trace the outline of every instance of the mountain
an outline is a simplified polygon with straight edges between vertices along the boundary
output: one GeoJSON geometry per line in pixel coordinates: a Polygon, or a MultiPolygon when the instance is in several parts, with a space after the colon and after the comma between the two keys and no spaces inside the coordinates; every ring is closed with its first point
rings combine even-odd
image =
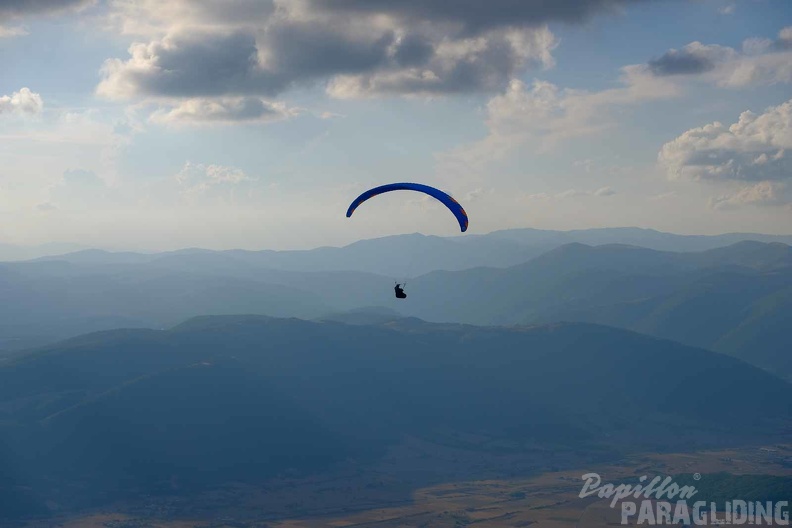
{"type": "Polygon", "coordinates": [[[59,243],[53,243],[37,245],[19,245],[0,242],[0,261],[6,261],[29,260],[47,256],[58,255],[85,250],[85,246],[79,244],[59,243]]]}
{"type": "Polygon", "coordinates": [[[432,321],[455,321],[476,324],[517,324],[533,322],[572,321],[589,322],[624,328],[734,355],[788,378],[792,378],[789,352],[792,342],[788,329],[791,319],[789,308],[792,298],[792,247],[775,243],[742,242],[729,247],[694,253],[672,253],[618,245],[592,247],[573,243],[547,253],[522,265],[504,269],[481,268],[459,272],[436,272],[412,281],[410,314],[432,321]]]}
{"type": "MultiPolygon", "coordinates": [[[[407,281],[408,300],[393,299],[391,277],[355,271],[303,272],[266,267],[255,253],[192,250],[156,255],[123,254],[83,253],[71,258],[0,264],[0,291],[6,303],[0,308],[0,348],[8,353],[88,332],[123,327],[163,328],[189,317],[214,314],[251,313],[281,317],[328,318],[343,322],[377,323],[392,317],[354,311],[374,306],[431,321],[494,325],[580,321],[619,327],[731,354],[792,380],[788,336],[792,249],[786,244],[746,241],[700,252],[670,252],[619,244],[596,246],[574,243],[561,246],[520,264],[505,268],[479,267],[454,272],[436,271],[407,281]]],[[[471,250],[466,243],[444,242],[471,250]]]]}
{"type": "Polygon", "coordinates": [[[600,245],[619,244],[637,246],[663,251],[679,252],[702,251],[728,246],[745,241],[772,243],[792,244],[792,235],[769,235],[753,233],[732,233],[717,235],[682,235],[662,232],[654,230],[631,227],[621,227],[563,231],[557,231],[530,229],[512,229],[493,232],[485,236],[516,242],[522,245],[539,245],[549,248],[574,243],[580,243],[588,245],[600,245]]]}
{"type": "MultiPolygon", "coordinates": [[[[509,328],[430,324],[410,317],[366,325],[246,316],[198,317],[168,330],[120,330],[87,335],[27,353],[0,365],[0,516],[22,516],[58,507],[69,509],[157,495],[176,495],[236,482],[260,483],[283,474],[312,474],[329,471],[347,459],[372,464],[409,436],[436,444],[435,453],[504,453],[522,454],[540,465],[548,450],[560,454],[568,451],[593,457],[616,456],[627,451],[684,449],[770,440],[789,431],[792,408],[792,386],[760,370],[727,356],[597,325],[563,324],[509,328]],[[742,428],[732,428],[732,416],[740,416],[742,428]]],[[[423,464],[429,468],[435,455],[427,454],[423,464]]]]}
{"type": "Polygon", "coordinates": [[[193,249],[151,254],[90,250],[52,257],[46,257],[40,260],[60,260],[83,265],[150,263],[169,268],[180,268],[204,262],[211,267],[223,261],[225,266],[251,267],[298,272],[327,272],[350,271],[369,273],[399,280],[439,270],[456,271],[485,266],[502,268],[517,265],[546,252],[571,243],[590,245],[622,244],[675,252],[701,251],[731,245],[741,241],[776,242],[792,245],[792,236],[784,236],[753,234],[699,235],[679,235],[638,228],[607,228],[570,231],[553,231],[530,229],[521,229],[498,231],[484,235],[470,235],[451,237],[424,236],[420,234],[400,235],[359,241],[343,247],[324,247],[308,250],[286,251],[245,251],[241,250],[215,251],[193,249]]]}
{"type": "Polygon", "coordinates": [[[0,347],[14,350],[43,344],[87,332],[124,327],[160,327],[170,326],[188,317],[213,314],[256,313],[277,316],[315,317],[333,311],[319,297],[303,289],[239,277],[139,266],[83,266],[61,261],[0,264],[0,296],[4,301],[0,306],[0,347]]]}

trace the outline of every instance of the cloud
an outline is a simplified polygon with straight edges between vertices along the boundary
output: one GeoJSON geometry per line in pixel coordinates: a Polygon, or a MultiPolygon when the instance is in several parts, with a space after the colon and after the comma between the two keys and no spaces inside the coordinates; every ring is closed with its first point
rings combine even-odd
{"type": "Polygon", "coordinates": [[[538,29],[497,32],[480,37],[436,43],[430,57],[420,66],[388,69],[381,71],[359,75],[339,75],[330,82],[327,92],[332,96],[343,99],[399,95],[425,95],[473,92],[490,92],[503,89],[514,76],[528,67],[539,67],[548,68],[554,65],[551,52],[557,45],[557,41],[547,27],[538,29]]]}
{"type": "Polygon", "coordinates": [[[775,205],[788,202],[790,198],[788,185],[792,178],[792,99],[780,105],[766,109],[764,113],[758,114],[748,111],[742,113],[737,122],[729,126],[716,122],[689,130],[663,146],[658,156],[658,162],[665,168],[669,178],[703,181],[713,184],[743,184],[737,191],[717,198],[714,203],[719,208],[736,206],[740,204],[775,205]]]}
{"type": "Polygon", "coordinates": [[[151,121],[169,124],[178,124],[182,123],[193,124],[223,124],[245,122],[270,122],[284,119],[299,114],[298,110],[288,108],[284,103],[271,103],[259,98],[251,97],[242,97],[238,98],[198,98],[181,101],[177,105],[158,110],[151,117],[151,121]]]}
{"type": "Polygon", "coordinates": [[[734,14],[736,10],[736,6],[733,4],[727,4],[729,5],[720,6],[722,7],[718,8],[718,13],[722,15],[730,15],[734,14]]]}
{"type": "Polygon", "coordinates": [[[784,182],[763,181],[753,185],[740,188],[736,191],[715,197],[710,200],[710,206],[715,209],[725,210],[732,209],[736,209],[747,205],[754,206],[788,206],[792,205],[792,189],[784,182]]]}
{"type": "Polygon", "coordinates": [[[777,40],[773,44],[776,48],[785,50],[792,49],[792,25],[784,28],[779,32],[777,40]]]}
{"type": "Polygon", "coordinates": [[[464,203],[469,203],[479,201],[483,198],[488,195],[492,195],[495,193],[495,189],[491,188],[486,189],[479,187],[465,193],[463,197],[464,203]]]}
{"type": "Polygon", "coordinates": [[[58,208],[57,206],[50,202],[44,202],[37,205],[36,206],[36,210],[40,211],[41,212],[48,212],[57,210],[58,208]]]}
{"type": "Polygon", "coordinates": [[[29,88],[23,87],[19,91],[15,92],[10,96],[0,96],[0,115],[7,113],[24,114],[31,115],[40,114],[43,109],[44,104],[41,96],[37,93],[32,92],[29,88]]]}
{"type": "Polygon", "coordinates": [[[193,201],[209,198],[231,203],[236,202],[238,192],[243,193],[247,190],[245,186],[256,181],[239,168],[213,164],[207,165],[188,161],[173,178],[177,185],[179,194],[184,198],[193,201]]]}
{"type": "Polygon", "coordinates": [[[551,201],[558,201],[573,198],[585,198],[589,197],[602,198],[609,197],[617,194],[617,192],[609,187],[604,187],[594,190],[589,190],[569,189],[565,191],[553,194],[543,193],[529,194],[524,197],[529,200],[551,201]]]}
{"type": "Polygon", "coordinates": [[[616,194],[617,194],[616,191],[609,187],[602,187],[593,192],[593,196],[602,197],[612,196],[616,194]]]}
{"type": "Polygon", "coordinates": [[[672,76],[698,79],[720,87],[737,89],[757,85],[766,85],[792,82],[792,26],[781,29],[776,39],[751,38],[745,40],[740,51],[728,47],[716,45],[706,45],[699,42],[693,42],[678,50],[672,49],[656,59],[650,60],[647,64],[649,71],[658,78],[672,76]]]}
{"type": "Polygon", "coordinates": [[[717,45],[704,45],[699,42],[692,42],[680,50],[672,49],[660,57],[649,61],[649,70],[654,74],[660,76],[681,74],[685,75],[702,73],[713,70],[718,63],[732,60],[737,56],[737,52],[731,48],[717,45]]]}
{"type": "Polygon", "coordinates": [[[656,194],[650,197],[651,200],[666,200],[678,197],[679,193],[675,191],[670,191],[662,193],[656,194]]]}
{"type": "Polygon", "coordinates": [[[491,161],[502,159],[517,149],[529,149],[533,151],[546,151],[569,139],[599,133],[616,125],[614,109],[649,101],[676,97],[680,92],[675,84],[656,78],[643,66],[628,66],[622,68],[621,87],[592,92],[581,90],[563,89],[549,82],[537,80],[529,85],[519,80],[512,80],[504,93],[492,98],[486,106],[488,135],[481,140],[438,155],[438,160],[444,172],[456,174],[468,173],[472,171],[483,173],[491,161]]]}
{"type": "Polygon", "coordinates": [[[667,170],[669,177],[676,179],[705,180],[758,181],[772,180],[779,181],[792,179],[792,99],[778,106],[768,108],[762,115],[747,111],[742,113],[737,122],[729,126],[717,122],[689,130],[663,146],[657,159],[667,170]]]}
{"type": "Polygon", "coordinates": [[[742,53],[728,47],[694,42],[678,50],[671,50],[645,64],[628,65],[621,69],[620,87],[596,91],[566,89],[545,81],[535,80],[531,85],[514,78],[503,93],[492,98],[486,108],[488,135],[482,140],[437,155],[441,173],[469,174],[473,180],[480,180],[491,167],[490,162],[501,160],[516,150],[525,148],[541,152],[554,148],[568,139],[600,133],[616,126],[616,113],[625,107],[653,101],[675,98],[684,93],[684,80],[690,78],[700,79],[721,86],[738,87],[750,84],[792,81],[792,51],[786,51],[787,42],[792,42],[792,27],[780,31],[776,40],[760,43],[746,41],[742,53]]]}
{"type": "Polygon", "coordinates": [[[5,38],[10,38],[27,35],[28,33],[24,28],[11,26],[11,27],[0,25],[0,39],[5,38]]]}
{"type": "Polygon", "coordinates": [[[334,119],[345,118],[346,116],[347,115],[326,111],[319,113],[320,120],[321,119],[325,120],[334,119]]]}
{"type": "MultiPolygon", "coordinates": [[[[683,93],[679,77],[697,76],[724,84],[730,79],[736,85],[737,73],[748,64],[768,82],[771,70],[777,78],[783,78],[785,68],[774,68],[786,61],[785,69],[792,68],[792,55],[785,51],[788,42],[792,42],[792,28],[784,28],[777,39],[758,46],[746,41],[743,53],[725,47],[693,43],[679,50],[673,50],[645,65],[633,65],[622,68],[621,87],[594,92],[565,89],[544,81],[535,81],[530,85],[518,80],[511,81],[508,90],[488,101],[486,122],[489,132],[484,140],[438,155],[441,171],[451,174],[478,173],[478,180],[491,168],[490,162],[501,159],[514,150],[529,148],[536,151],[549,149],[568,139],[601,132],[616,125],[615,111],[625,106],[677,97],[683,93]]],[[[752,182],[751,188],[740,187],[723,196],[720,207],[738,203],[769,204],[784,200],[782,180],[791,178],[792,127],[790,123],[791,101],[758,115],[746,111],[731,128],[718,123],[691,130],[664,146],[659,156],[661,164],[673,178],[752,182]],[[770,185],[757,185],[763,182],[776,182],[770,185]]],[[[549,199],[596,194],[596,192],[573,190],[553,195],[540,193],[536,198],[549,199]]],[[[592,163],[585,161],[580,164],[589,172],[592,163]]],[[[608,196],[608,189],[601,189],[600,195],[608,196]]]]}
{"type": "Polygon", "coordinates": [[[159,0],[111,0],[109,4],[111,8],[108,18],[109,26],[123,34],[129,35],[150,36],[163,35],[178,27],[201,30],[232,31],[247,28],[254,29],[261,26],[276,10],[275,3],[271,0],[170,0],[166,2],[159,0]]]}
{"type": "Polygon", "coordinates": [[[581,23],[598,13],[615,11],[622,6],[637,2],[633,0],[555,0],[551,2],[532,0],[491,0],[485,3],[478,0],[455,0],[451,9],[445,0],[310,0],[313,8],[336,12],[344,12],[351,16],[378,14],[387,14],[395,17],[404,23],[412,24],[430,22],[436,24],[449,24],[468,34],[485,32],[494,28],[538,26],[551,22],[581,23]]]}
{"type": "Polygon", "coordinates": [[[278,80],[259,68],[255,40],[251,35],[237,33],[228,35],[206,35],[194,34],[169,37],[147,44],[134,44],[128,49],[131,57],[127,62],[116,59],[106,61],[102,69],[104,78],[97,88],[97,94],[114,99],[123,99],[138,96],[179,97],[214,96],[230,93],[235,94],[256,91],[270,93],[282,88],[278,80]]]}
{"type": "Polygon", "coordinates": [[[26,19],[38,17],[59,15],[71,12],[80,11],[94,4],[96,0],[0,0],[0,39],[24,36],[30,34],[26,28],[17,24],[26,19]]]}
{"type": "Polygon", "coordinates": [[[79,10],[83,9],[93,4],[95,0],[3,0],[0,4],[0,22],[25,17],[60,14],[65,12],[79,10]]]}
{"type": "Polygon", "coordinates": [[[532,67],[552,67],[556,38],[543,23],[550,20],[579,21],[596,12],[607,11],[627,2],[619,0],[567,0],[557,3],[536,3],[501,0],[484,4],[466,1],[448,9],[432,2],[385,3],[321,2],[310,0],[268,2],[203,0],[197,3],[181,1],[163,3],[146,0],[141,2],[113,1],[110,21],[122,31],[139,34],[150,40],[130,45],[128,58],[109,59],[104,64],[97,94],[114,99],[175,99],[217,97],[272,97],[295,87],[324,85],[331,96],[340,98],[501,91],[512,77],[532,67]]]}

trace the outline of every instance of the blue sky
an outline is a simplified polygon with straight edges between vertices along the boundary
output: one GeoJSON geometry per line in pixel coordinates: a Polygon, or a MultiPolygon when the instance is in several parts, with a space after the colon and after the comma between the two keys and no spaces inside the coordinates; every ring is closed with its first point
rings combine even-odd
{"type": "Polygon", "coordinates": [[[399,233],[458,234],[454,219],[433,201],[402,192],[381,196],[345,219],[347,203],[368,187],[395,181],[421,181],[450,191],[468,210],[473,234],[514,227],[561,229],[632,225],[684,233],[716,233],[734,231],[792,233],[792,5],[786,0],[561,0],[552,3],[527,0],[459,0],[451,11],[441,0],[214,0],[158,2],[151,0],[43,0],[35,3],[10,0],[0,3],[0,241],[21,244],[68,242],[115,249],[159,250],[195,246],[214,248],[307,248],[399,233]]]}

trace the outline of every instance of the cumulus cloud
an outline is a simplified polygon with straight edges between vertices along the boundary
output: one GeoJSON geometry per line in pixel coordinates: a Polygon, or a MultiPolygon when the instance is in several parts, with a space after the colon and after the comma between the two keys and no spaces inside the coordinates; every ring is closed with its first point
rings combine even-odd
{"type": "Polygon", "coordinates": [[[650,60],[648,64],[651,72],[659,76],[683,74],[697,74],[713,70],[718,63],[732,60],[737,56],[737,52],[731,48],[717,45],[705,45],[699,42],[692,42],[680,50],[672,49],[656,59],[650,60]]]}
{"type": "Polygon", "coordinates": [[[0,114],[10,113],[25,114],[32,115],[41,113],[43,109],[44,104],[41,96],[37,93],[32,92],[29,88],[24,87],[10,95],[0,96],[0,114]]]}
{"type": "Polygon", "coordinates": [[[733,88],[741,88],[754,85],[764,85],[792,82],[792,26],[781,29],[776,39],[752,38],[744,40],[741,51],[728,47],[716,45],[706,45],[699,42],[693,42],[678,50],[673,48],[661,56],[648,62],[649,71],[658,78],[670,76],[696,78],[720,87],[733,88]]]}
{"type": "Polygon", "coordinates": [[[162,108],[151,115],[151,121],[168,124],[193,123],[220,124],[246,122],[267,122],[281,120],[300,113],[295,109],[291,109],[282,103],[272,103],[256,97],[242,97],[238,98],[199,98],[184,100],[172,107],[162,108]]]}
{"type": "MultiPolygon", "coordinates": [[[[747,40],[740,52],[728,47],[694,42],[678,50],[672,50],[644,64],[629,65],[621,68],[620,87],[596,91],[566,89],[545,81],[535,80],[531,85],[513,78],[502,94],[493,97],[486,106],[488,135],[484,139],[438,155],[441,172],[451,174],[471,174],[474,179],[480,179],[486,166],[518,149],[527,148],[536,151],[547,150],[568,139],[599,133],[617,125],[616,112],[628,106],[677,97],[684,93],[683,78],[698,78],[722,86],[738,87],[755,83],[792,82],[792,26],[780,31],[777,39],[759,42],[747,40]]],[[[753,162],[769,171],[777,167],[777,160],[771,157],[778,154],[768,153],[753,162]]]]}
{"type": "Polygon", "coordinates": [[[213,96],[228,93],[245,93],[253,91],[272,92],[279,88],[278,81],[259,68],[255,40],[252,36],[241,33],[226,35],[213,35],[187,34],[169,37],[147,44],[134,44],[128,49],[131,57],[127,62],[117,59],[106,61],[102,69],[104,78],[97,88],[97,93],[106,97],[122,99],[143,96],[178,97],[213,96]]]}
{"type": "Polygon", "coordinates": [[[689,130],[662,147],[657,159],[666,167],[670,177],[697,180],[737,180],[741,181],[788,180],[792,178],[792,99],[778,106],[769,108],[762,115],[749,111],[743,112],[736,123],[729,126],[717,122],[689,130]]]}
{"type": "Polygon", "coordinates": [[[766,109],[764,113],[758,114],[748,111],[742,113],[737,122],[727,126],[718,122],[689,130],[663,146],[658,156],[659,163],[664,166],[670,178],[731,184],[743,182],[742,186],[735,192],[720,197],[713,203],[719,207],[729,207],[741,204],[756,204],[775,205],[790,200],[788,185],[792,178],[792,99],[780,105],[766,109]]]}
{"type": "Polygon", "coordinates": [[[381,71],[357,75],[339,75],[332,79],[327,90],[330,95],[339,98],[358,98],[387,95],[423,95],[497,91],[504,88],[513,77],[529,66],[548,68],[555,64],[551,53],[558,43],[548,28],[529,30],[497,31],[478,37],[437,43],[422,64],[412,67],[385,68],[381,71]]]}
{"type": "Polygon", "coordinates": [[[544,24],[554,21],[575,23],[639,0],[561,0],[552,2],[521,0],[495,0],[484,3],[474,0],[462,0],[449,9],[447,3],[432,0],[399,2],[332,0],[219,1],[215,0],[161,2],[120,0],[111,3],[111,22],[123,32],[136,34],[148,40],[131,45],[128,57],[107,60],[97,92],[104,97],[122,99],[160,99],[236,97],[272,97],[298,86],[326,85],[327,93],[338,98],[502,91],[512,78],[531,67],[552,67],[556,38],[544,24]]]}

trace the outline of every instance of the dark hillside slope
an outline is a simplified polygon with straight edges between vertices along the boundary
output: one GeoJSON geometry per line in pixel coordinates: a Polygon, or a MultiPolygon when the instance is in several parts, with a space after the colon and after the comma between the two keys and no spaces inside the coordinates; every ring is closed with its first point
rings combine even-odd
{"type": "Polygon", "coordinates": [[[792,386],[733,358],[616,329],[586,324],[562,324],[508,329],[429,324],[416,319],[398,319],[379,325],[354,325],[252,316],[199,317],[167,331],[129,330],[88,335],[30,353],[0,365],[0,464],[0,499],[27,505],[30,513],[47,500],[73,505],[102,504],[108,500],[216,486],[232,481],[260,481],[285,471],[307,473],[323,470],[346,458],[375,458],[407,436],[429,439],[451,431],[473,433],[492,439],[492,446],[517,452],[536,448],[619,451],[679,449],[773,439],[790,431],[785,420],[792,415],[792,386]],[[733,416],[740,416],[741,429],[731,427],[733,416]]]}

